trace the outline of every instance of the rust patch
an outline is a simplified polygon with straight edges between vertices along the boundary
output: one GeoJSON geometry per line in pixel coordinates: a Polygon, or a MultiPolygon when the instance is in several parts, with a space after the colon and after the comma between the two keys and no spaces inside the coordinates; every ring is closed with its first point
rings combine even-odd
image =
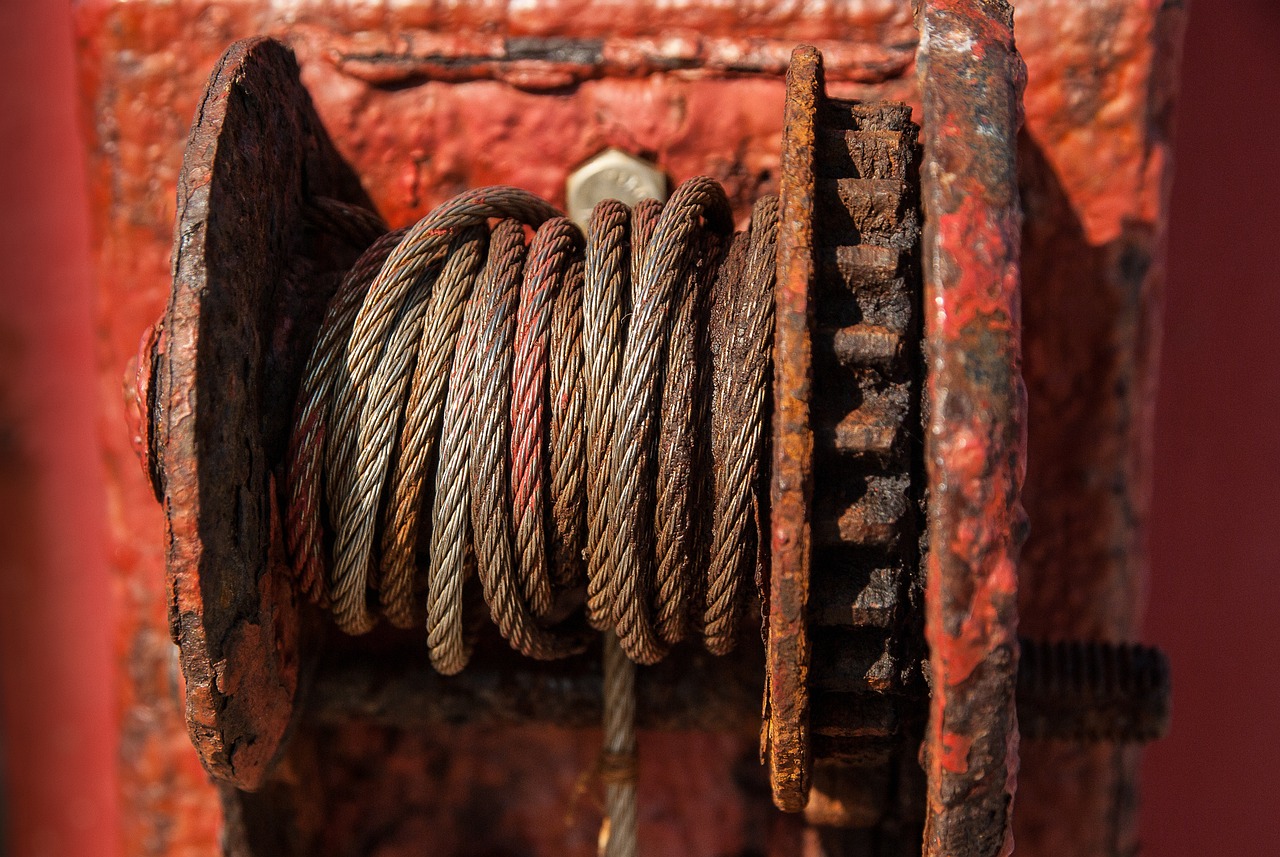
{"type": "Polygon", "coordinates": [[[771,502],[771,578],[769,588],[767,670],[767,749],[775,803],[786,811],[802,810],[808,798],[810,759],[808,740],[809,710],[808,679],[810,650],[807,626],[810,560],[813,437],[810,425],[811,373],[810,294],[814,278],[814,146],[817,111],[823,88],[821,54],[812,47],[796,48],[787,80],[775,309],[773,451],[771,502]]]}

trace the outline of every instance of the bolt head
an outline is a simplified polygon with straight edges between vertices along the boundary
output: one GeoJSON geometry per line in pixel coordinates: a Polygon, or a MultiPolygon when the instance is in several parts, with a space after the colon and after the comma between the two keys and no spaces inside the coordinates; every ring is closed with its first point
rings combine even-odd
{"type": "Polygon", "coordinates": [[[664,202],[667,197],[667,178],[655,165],[615,148],[610,148],[592,158],[571,173],[567,180],[566,197],[569,217],[585,229],[595,204],[607,199],[615,199],[632,206],[645,199],[656,199],[664,202]]]}

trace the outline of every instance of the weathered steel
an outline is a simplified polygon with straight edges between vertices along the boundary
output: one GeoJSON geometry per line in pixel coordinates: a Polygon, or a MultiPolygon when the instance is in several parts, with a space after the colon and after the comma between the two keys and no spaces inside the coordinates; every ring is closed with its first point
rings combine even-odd
{"type": "Polygon", "coordinates": [[[807,625],[810,563],[813,439],[810,423],[811,385],[811,294],[815,280],[814,199],[814,134],[823,87],[821,54],[811,46],[796,49],[787,77],[775,310],[773,413],[773,458],[770,514],[771,536],[771,572],[768,602],[767,695],[766,744],[775,804],[785,811],[802,810],[808,798],[810,767],[808,732],[810,647],[807,625]]]}
{"type": "Polygon", "coordinates": [[[1012,850],[1009,832],[1017,770],[1018,737],[1014,702],[1017,662],[1017,556],[1027,528],[1019,494],[1025,470],[1025,393],[1020,374],[1021,355],[1018,256],[1021,217],[1014,152],[1024,71],[1013,44],[1013,10],[1002,0],[934,0],[923,5],[918,69],[923,97],[923,122],[929,134],[921,176],[924,211],[926,410],[925,458],[928,482],[928,549],[926,561],[926,635],[930,649],[932,699],[924,758],[928,779],[924,853],[929,857],[996,857],[1012,850]]]}
{"type": "Polygon", "coordinates": [[[153,410],[148,445],[152,477],[163,498],[167,523],[170,632],[181,653],[188,727],[203,764],[216,778],[248,790],[261,786],[295,710],[302,620],[284,568],[274,470],[284,447],[288,408],[279,406],[294,399],[304,353],[335,280],[329,273],[351,263],[359,248],[342,247],[305,227],[304,206],[313,192],[359,202],[359,186],[333,151],[312,110],[291,52],[271,39],[255,39],[234,44],[215,69],[191,132],[178,188],[179,206],[175,236],[173,287],[168,308],[153,342],[153,376],[145,395],[153,410]]]}

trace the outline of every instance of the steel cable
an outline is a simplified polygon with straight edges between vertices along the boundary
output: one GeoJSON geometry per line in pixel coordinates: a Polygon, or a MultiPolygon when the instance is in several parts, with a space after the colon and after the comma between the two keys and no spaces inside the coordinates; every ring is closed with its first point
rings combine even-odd
{"type": "Polygon", "coordinates": [[[633,857],[636,851],[635,663],[653,663],[695,629],[710,652],[725,653],[735,642],[744,578],[760,571],[760,462],[771,338],[778,204],[770,196],[756,205],[748,231],[734,235],[724,190],[709,178],[684,182],[665,205],[648,200],[631,209],[613,200],[597,205],[586,235],[543,200],[509,187],[462,193],[408,228],[387,233],[375,215],[324,200],[311,207],[312,226],[367,250],[341,281],[327,309],[303,378],[288,452],[286,537],[298,592],[329,609],[347,633],[366,633],[381,615],[398,628],[425,623],[431,662],[443,674],[459,673],[471,655],[464,610],[466,584],[474,572],[497,630],[518,652],[545,660],[582,651],[588,624],[604,632],[605,739],[600,770],[607,797],[600,852],[607,857],[633,857]]]}
{"type": "MultiPolygon", "coordinates": [[[[631,660],[650,664],[693,631],[717,654],[733,647],[746,577],[758,568],[760,456],[770,347],[777,208],[771,197],[756,205],[748,231],[734,235],[728,201],[715,181],[700,177],[683,183],[665,205],[649,201],[630,209],[614,200],[599,204],[585,235],[547,203],[524,191],[503,187],[472,191],[447,202],[410,228],[380,235],[348,273],[330,302],[303,378],[287,462],[287,538],[298,589],[330,610],[349,634],[370,630],[380,614],[399,627],[425,624],[432,663],[445,674],[462,670],[470,653],[463,608],[465,582],[475,571],[493,622],[515,649],[535,658],[555,658],[583,650],[586,624],[612,631],[631,660]]],[[[317,221],[354,238],[376,235],[376,218],[317,205],[317,221]]]]}

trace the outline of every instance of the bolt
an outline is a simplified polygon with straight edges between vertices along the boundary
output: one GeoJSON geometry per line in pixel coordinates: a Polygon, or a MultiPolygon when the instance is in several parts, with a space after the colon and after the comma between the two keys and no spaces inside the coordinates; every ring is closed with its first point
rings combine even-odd
{"type": "Polygon", "coordinates": [[[584,228],[596,203],[609,199],[616,199],[631,206],[645,199],[667,200],[667,178],[655,165],[615,148],[610,148],[593,157],[570,174],[566,184],[566,199],[570,218],[584,228]]]}
{"type": "Polygon", "coordinates": [[[1069,641],[1051,643],[1021,639],[1021,653],[1017,684],[1018,719],[1021,735],[1030,739],[1058,739],[1090,741],[1145,742],[1162,737],[1169,728],[1171,704],[1170,668],[1166,656],[1156,648],[1133,644],[1069,641]]]}

